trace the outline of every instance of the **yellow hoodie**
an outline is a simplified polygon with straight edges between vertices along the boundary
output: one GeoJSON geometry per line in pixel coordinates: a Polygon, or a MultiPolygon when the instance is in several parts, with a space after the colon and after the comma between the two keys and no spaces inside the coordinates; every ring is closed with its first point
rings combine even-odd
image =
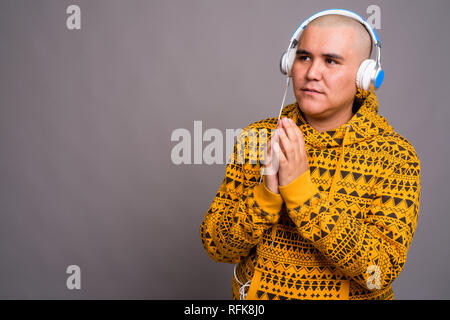
{"type": "Polygon", "coordinates": [[[378,114],[378,102],[374,92],[358,90],[356,97],[362,104],[349,122],[333,130],[320,133],[310,126],[302,116],[297,102],[283,108],[281,117],[289,117],[295,121],[304,135],[310,169],[289,184],[279,187],[280,194],[273,193],[266,188],[264,179],[259,183],[261,164],[267,144],[264,140],[266,131],[269,139],[277,123],[277,118],[271,118],[254,123],[244,129],[227,165],[225,177],[201,225],[200,232],[203,245],[210,257],[219,262],[238,263],[232,282],[232,297],[239,300],[240,292],[248,299],[393,299],[392,283],[404,266],[408,249],[414,235],[419,211],[420,189],[420,161],[412,145],[403,137],[394,131],[385,118],[378,114]],[[258,140],[253,140],[256,133],[258,140]]]}

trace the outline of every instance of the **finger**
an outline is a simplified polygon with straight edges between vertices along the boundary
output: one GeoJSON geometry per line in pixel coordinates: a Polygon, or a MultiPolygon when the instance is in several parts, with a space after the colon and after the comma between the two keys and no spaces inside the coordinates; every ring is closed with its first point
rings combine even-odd
{"type": "Polygon", "coordinates": [[[297,134],[295,133],[295,129],[298,128],[293,122],[290,118],[284,118],[283,121],[284,119],[283,123],[285,130],[287,136],[291,142],[295,143],[298,138],[297,134]]]}
{"type": "Polygon", "coordinates": [[[275,142],[278,142],[278,135],[276,131],[276,130],[271,132],[271,136],[270,140],[268,144],[266,158],[265,166],[263,169],[263,174],[268,176],[275,175],[277,174],[279,165],[278,164],[276,151],[275,153],[273,146],[275,142]]]}
{"type": "Polygon", "coordinates": [[[262,169],[262,174],[265,175],[275,175],[277,173],[276,170],[275,170],[273,165],[269,165],[271,166],[264,166],[262,169]]]}
{"type": "Polygon", "coordinates": [[[296,154],[295,146],[296,146],[287,136],[285,132],[286,129],[277,129],[279,130],[280,144],[282,150],[287,160],[295,160],[296,154]]]}
{"type": "Polygon", "coordinates": [[[271,134],[271,138],[268,139],[263,145],[265,146],[263,155],[263,159],[262,163],[265,165],[269,163],[270,161],[271,145],[273,138],[273,134],[271,134]]]}
{"type": "Polygon", "coordinates": [[[279,140],[279,136],[277,130],[274,130],[272,133],[269,143],[269,146],[272,151],[273,147],[274,142],[275,142],[279,140]]]}
{"type": "Polygon", "coordinates": [[[290,124],[290,128],[292,128],[292,133],[296,136],[294,152],[295,152],[297,157],[299,157],[303,158],[306,154],[305,143],[303,134],[300,129],[295,122],[291,119],[289,119],[290,124]]]}
{"type": "Polygon", "coordinates": [[[296,124],[294,124],[295,128],[294,132],[295,132],[297,136],[297,140],[301,149],[305,150],[305,142],[303,133],[300,129],[296,124]]]}
{"type": "Polygon", "coordinates": [[[285,163],[287,160],[280,147],[279,143],[275,142],[273,148],[274,146],[275,155],[276,153],[276,158],[280,164],[283,163],[285,163]]]}
{"type": "Polygon", "coordinates": [[[285,118],[280,118],[278,124],[277,129],[280,128],[285,128],[285,124],[284,121],[285,118]]]}
{"type": "Polygon", "coordinates": [[[267,160],[265,161],[267,166],[270,166],[272,163],[274,150],[273,152],[273,145],[275,141],[278,141],[278,135],[276,130],[275,130],[271,132],[271,137],[267,144],[266,157],[267,160]]]}
{"type": "Polygon", "coordinates": [[[270,164],[268,167],[269,169],[267,175],[276,175],[278,172],[279,166],[278,155],[276,151],[274,150],[272,150],[271,155],[270,164]]]}
{"type": "Polygon", "coordinates": [[[288,137],[290,142],[292,146],[292,150],[288,156],[289,161],[290,160],[297,161],[298,159],[301,155],[301,147],[298,140],[299,138],[297,131],[299,130],[297,125],[296,125],[292,119],[286,117],[284,120],[283,124],[285,129],[286,136],[288,137]]]}

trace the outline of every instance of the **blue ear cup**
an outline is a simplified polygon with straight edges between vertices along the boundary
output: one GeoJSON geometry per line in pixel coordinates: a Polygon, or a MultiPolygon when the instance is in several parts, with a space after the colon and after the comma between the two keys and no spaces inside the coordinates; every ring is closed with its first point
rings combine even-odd
{"type": "Polygon", "coordinates": [[[377,73],[376,75],[375,82],[375,89],[378,89],[381,85],[384,79],[384,70],[380,68],[377,73]]]}
{"type": "Polygon", "coordinates": [[[371,59],[365,59],[361,64],[358,70],[356,78],[356,84],[357,88],[364,90],[370,90],[368,89],[374,90],[378,88],[381,84],[384,78],[384,71],[379,67],[377,65],[376,61],[371,59]]]}

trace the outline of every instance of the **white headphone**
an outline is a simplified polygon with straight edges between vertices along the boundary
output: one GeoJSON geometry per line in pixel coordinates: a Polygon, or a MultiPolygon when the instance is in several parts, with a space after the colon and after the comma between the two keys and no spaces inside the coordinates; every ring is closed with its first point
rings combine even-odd
{"type": "Polygon", "coordinates": [[[356,78],[356,87],[365,90],[371,89],[374,90],[380,87],[384,78],[384,72],[381,67],[381,43],[374,29],[361,17],[357,14],[351,11],[343,9],[331,9],[318,12],[307,19],[298,27],[292,36],[288,48],[281,57],[280,64],[280,68],[281,72],[289,77],[292,77],[292,68],[296,56],[297,46],[302,32],[311,21],[319,17],[332,14],[346,16],[354,19],[362,24],[367,30],[371,36],[373,44],[377,49],[377,54],[376,61],[372,59],[367,59],[362,62],[358,70],[356,78]]]}

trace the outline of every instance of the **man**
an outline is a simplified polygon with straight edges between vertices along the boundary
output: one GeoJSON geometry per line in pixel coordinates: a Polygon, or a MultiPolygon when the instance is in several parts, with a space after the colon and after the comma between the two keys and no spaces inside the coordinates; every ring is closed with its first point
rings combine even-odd
{"type": "Polygon", "coordinates": [[[233,298],[262,299],[393,299],[392,283],[404,266],[407,252],[413,238],[418,217],[420,193],[420,161],[412,145],[392,128],[384,117],[378,115],[378,102],[374,91],[357,89],[355,81],[360,63],[371,55],[371,38],[363,25],[354,19],[338,15],[325,15],[309,23],[301,35],[292,69],[293,86],[296,102],[283,108],[281,121],[272,118],[256,122],[244,129],[244,133],[257,132],[260,147],[264,130],[270,129],[270,142],[265,162],[235,161],[243,153],[247,161],[256,157],[249,135],[243,135],[242,150],[236,144],[227,167],[226,175],[205,217],[200,230],[203,245],[210,256],[217,262],[238,263],[232,283],[233,298]],[[270,170],[259,184],[259,176],[263,163],[270,170]]]}

